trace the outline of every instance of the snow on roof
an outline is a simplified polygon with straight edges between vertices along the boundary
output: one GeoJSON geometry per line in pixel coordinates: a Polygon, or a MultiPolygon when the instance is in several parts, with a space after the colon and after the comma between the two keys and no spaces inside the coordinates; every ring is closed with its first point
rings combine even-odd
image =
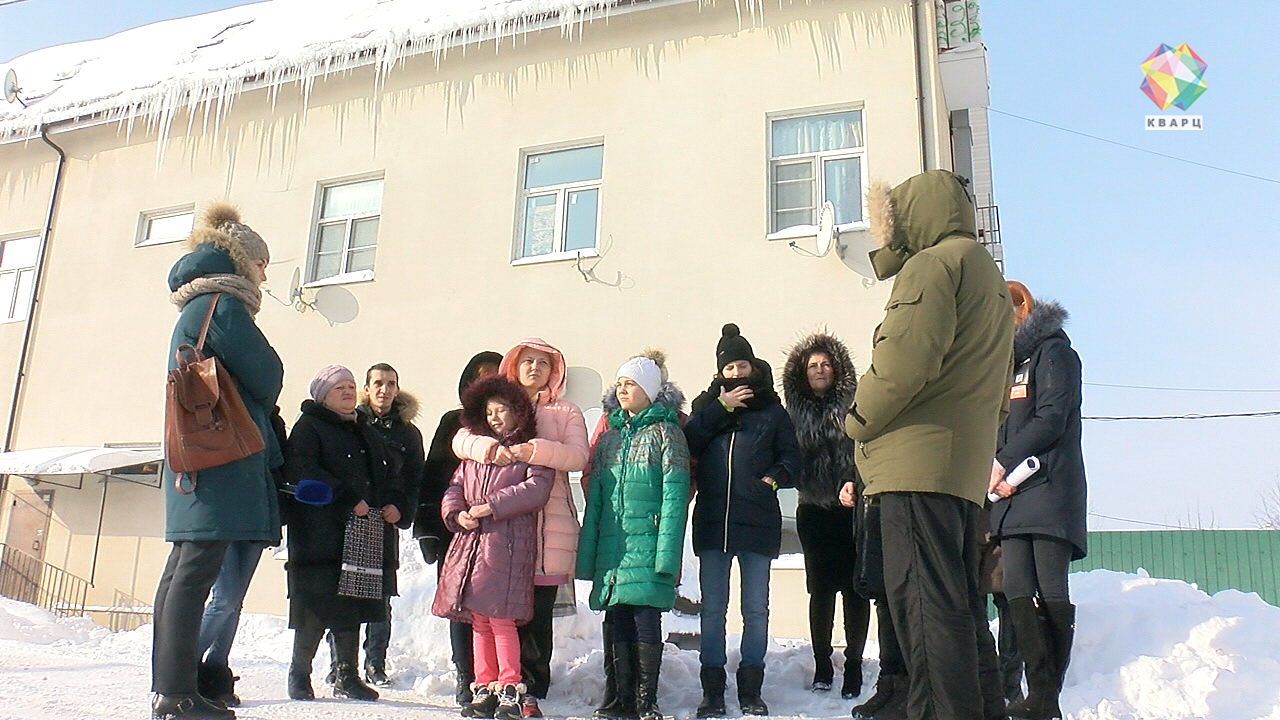
{"type": "Polygon", "coordinates": [[[430,52],[442,58],[450,47],[495,40],[559,24],[565,35],[616,7],[651,4],[646,0],[274,0],[143,26],[102,39],[41,49],[13,59],[9,67],[16,71],[26,108],[17,102],[0,104],[0,141],[35,135],[41,125],[63,120],[97,117],[130,122],[142,118],[166,131],[175,113],[183,109],[225,112],[240,91],[261,87],[275,88],[300,79],[307,94],[314,79],[359,65],[374,64],[380,80],[404,57],[430,52]]]}

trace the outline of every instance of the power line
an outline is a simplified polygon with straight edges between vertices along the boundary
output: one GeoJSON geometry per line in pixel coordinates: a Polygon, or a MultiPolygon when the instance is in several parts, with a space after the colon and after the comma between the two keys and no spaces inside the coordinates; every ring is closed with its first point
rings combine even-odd
{"type": "Polygon", "coordinates": [[[1088,515],[1101,518],[1124,522],[1157,527],[1182,530],[1189,529],[1185,526],[1165,524],[1131,519],[1107,515],[1089,511],[1088,515]]]}
{"type": "Polygon", "coordinates": [[[1155,151],[1124,143],[1045,122],[988,107],[988,111],[994,113],[1036,124],[1072,134],[1164,158],[1226,173],[1276,184],[1280,184],[1280,179],[1250,174],[1155,151]]]}
{"type": "Polygon", "coordinates": [[[1164,391],[1195,392],[1226,393],[1280,393],[1280,389],[1242,389],[1222,388],[1218,389],[1210,388],[1196,388],[1119,384],[1088,382],[1083,382],[1082,385],[1102,387],[1147,390],[1164,391]]]}
{"type": "Polygon", "coordinates": [[[1262,412],[1238,413],[1203,414],[1194,413],[1181,415],[1149,416],[1083,416],[1082,420],[1100,421],[1107,422],[1145,420],[1149,421],[1182,420],[1197,420],[1231,418],[1251,418],[1280,416],[1280,411],[1266,411],[1262,412]]]}

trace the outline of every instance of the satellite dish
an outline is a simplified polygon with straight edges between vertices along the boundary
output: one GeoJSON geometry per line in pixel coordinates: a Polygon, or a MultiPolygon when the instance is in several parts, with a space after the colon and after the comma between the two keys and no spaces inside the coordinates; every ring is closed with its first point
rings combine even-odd
{"type": "Polygon", "coordinates": [[[834,225],[834,208],[831,201],[826,201],[822,206],[819,213],[815,246],[815,254],[820,257],[824,256],[829,253],[836,233],[834,225]]]}
{"type": "Polygon", "coordinates": [[[879,244],[872,238],[870,233],[867,229],[840,233],[837,243],[837,254],[846,266],[864,278],[864,285],[868,280],[872,285],[877,280],[870,262],[869,254],[878,248],[879,244]]]}
{"type": "Polygon", "coordinates": [[[289,288],[288,299],[291,302],[301,299],[302,294],[300,284],[300,268],[295,267],[291,279],[289,288]]]}
{"type": "Polygon", "coordinates": [[[349,322],[355,319],[359,313],[359,303],[357,298],[349,291],[339,286],[323,286],[316,291],[312,305],[331,324],[340,324],[349,322]]]}
{"type": "Polygon", "coordinates": [[[22,90],[18,83],[17,75],[15,70],[9,69],[6,74],[3,85],[5,100],[10,103],[17,101],[25,108],[26,104],[17,94],[22,90]]]}

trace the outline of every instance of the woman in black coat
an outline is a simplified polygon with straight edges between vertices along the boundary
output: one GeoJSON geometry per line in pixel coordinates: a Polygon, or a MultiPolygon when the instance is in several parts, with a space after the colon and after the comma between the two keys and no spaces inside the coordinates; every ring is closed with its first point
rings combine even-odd
{"type": "Polygon", "coordinates": [[[770,562],[779,555],[781,543],[781,512],[776,492],[779,487],[793,487],[799,468],[799,450],[793,425],[773,387],[772,370],[766,362],[757,358],[735,324],[726,324],[716,349],[718,371],[709,388],[693,401],[691,415],[684,429],[692,459],[697,457],[695,505],[692,524],[694,553],[698,556],[702,598],[700,668],[703,697],[696,711],[699,718],[725,716],[725,623],[729,594],[730,563],[736,558],[740,571],[743,627],[737,682],[739,706],[744,715],[768,715],[768,708],[761,697],[768,632],[768,595],[770,562]]]}
{"type": "Polygon", "coordinates": [[[307,700],[315,698],[310,681],[312,659],[325,630],[332,629],[334,641],[335,696],[375,701],[379,695],[360,680],[357,670],[359,624],[386,620],[384,597],[397,594],[395,571],[396,526],[407,527],[410,521],[407,501],[397,465],[377,432],[356,411],[356,384],[350,371],[339,366],[328,366],[321,369],[310,385],[311,399],[304,401],[288,445],[285,466],[287,480],[295,485],[304,479],[322,482],[332,491],[332,500],[324,505],[297,505],[289,515],[288,548],[289,622],[295,631],[293,655],[288,677],[288,692],[292,699],[307,700]],[[380,563],[381,587],[357,597],[338,594],[346,549],[348,557],[358,548],[345,548],[348,520],[378,514],[383,522],[380,563]]]}
{"type": "Polygon", "coordinates": [[[1058,303],[1035,300],[1023,284],[1011,281],[1008,288],[1015,307],[1015,373],[1010,392],[1010,413],[1000,428],[989,490],[1000,497],[990,508],[991,538],[1000,543],[1004,571],[1003,585],[1018,647],[1023,657],[1029,692],[1025,699],[1008,707],[1011,717],[1038,720],[1061,717],[1058,701],[1074,635],[1075,608],[1068,599],[1067,564],[1086,555],[1086,485],[1081,443],[1081,362],[1062,328],[1068,316],[1058,303]],[[1015,488],[1005,481],[1006,475],[1029,456],[1039,459],[1040,470],[1015,488]]]}

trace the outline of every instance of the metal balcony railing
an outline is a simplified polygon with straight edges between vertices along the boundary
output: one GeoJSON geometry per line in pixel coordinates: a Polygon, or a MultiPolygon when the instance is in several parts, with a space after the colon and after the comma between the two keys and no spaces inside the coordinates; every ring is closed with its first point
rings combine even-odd
{"type": "Polygon", "coordinates": [[[994,205],[976,207],[977,239],[989,252],[1003,273],[1004,268],[1003,263],[1003,250],[1000,235],[1000,227],[998,206],[994,205]]]}

